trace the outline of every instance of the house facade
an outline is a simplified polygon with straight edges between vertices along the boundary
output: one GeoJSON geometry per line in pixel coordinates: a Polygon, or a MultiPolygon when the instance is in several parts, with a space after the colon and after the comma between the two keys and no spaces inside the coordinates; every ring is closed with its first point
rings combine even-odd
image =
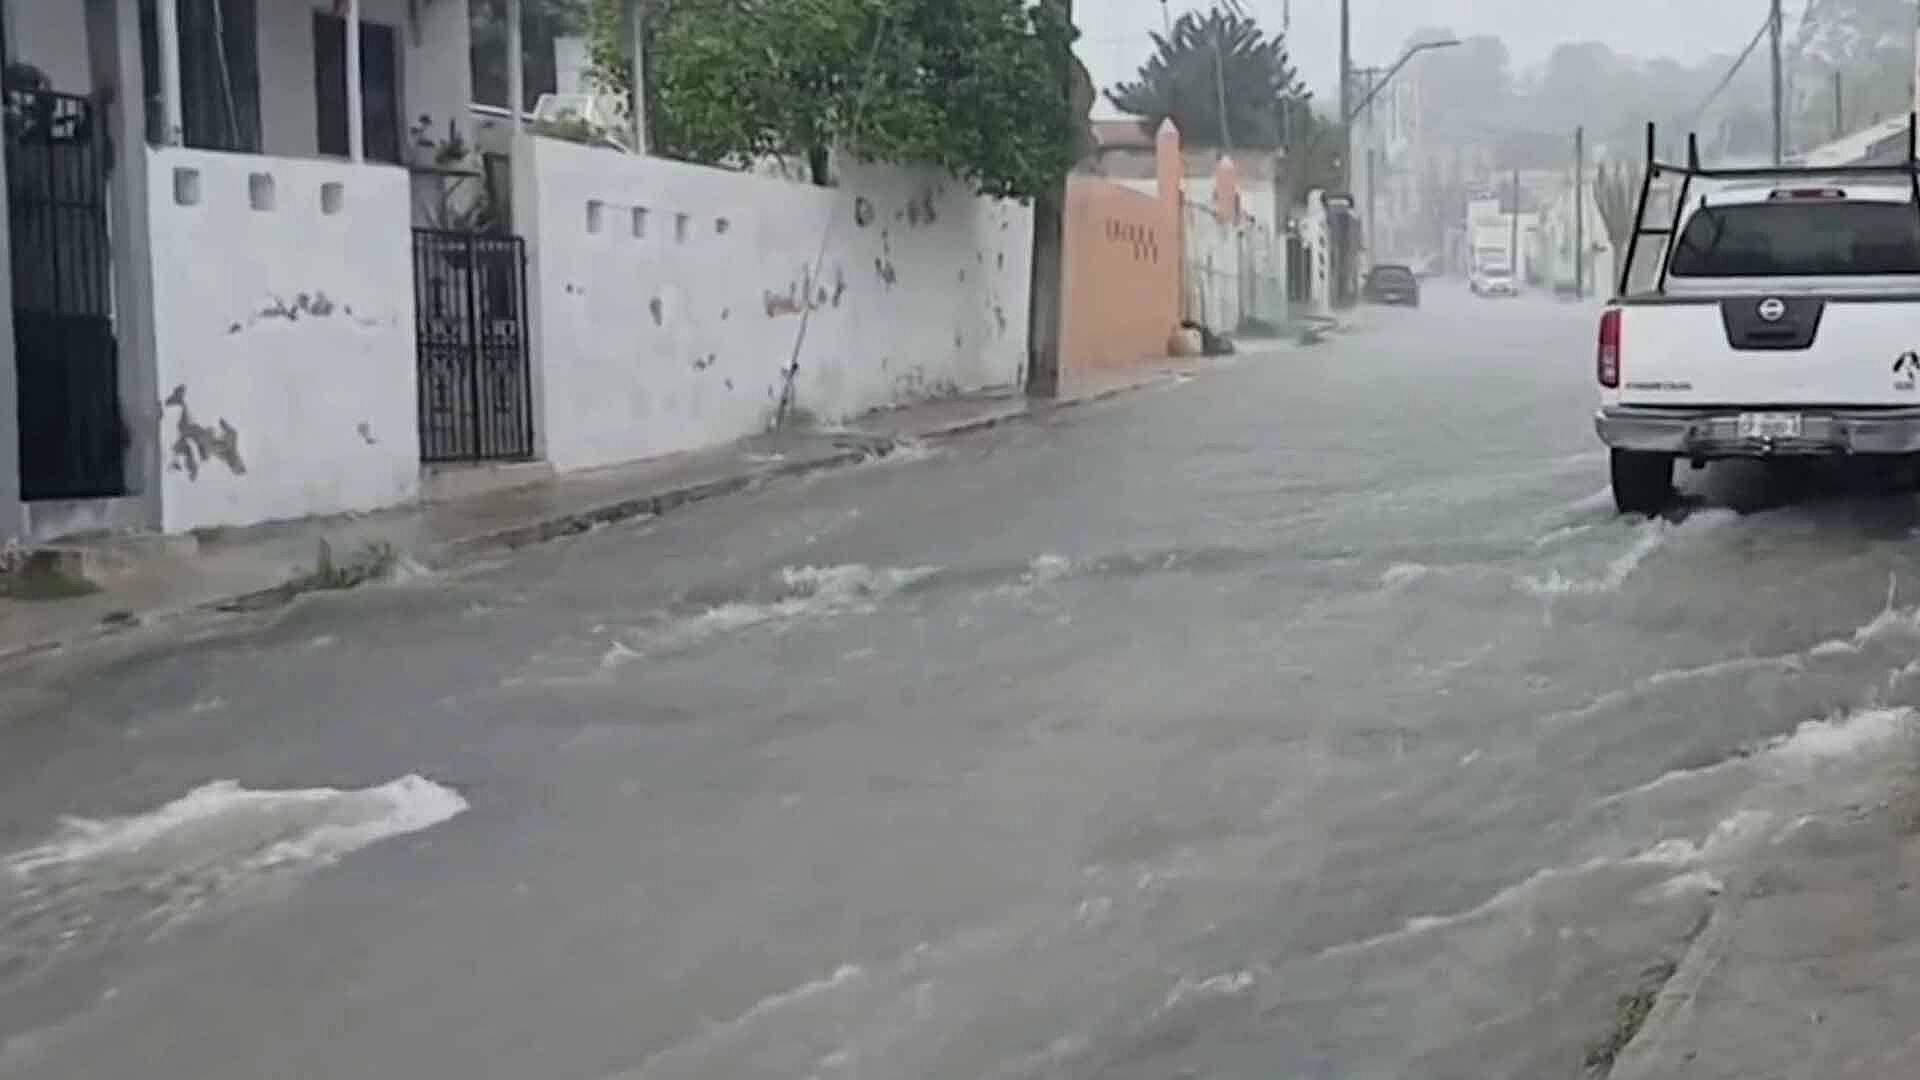
{"type": "MultiPolygon", "coordinates": [[[[191,530],[375,509],[415,498],[430,437],[489,405],[479,341],[475,296],[516,291],[492,282],[469,244],[425,251],[415,227],[419,170],[449,173],[445,141],[459,142],[471,94],[467,0],[0,0],[7,64],[5,120],[10,380],[0,383],[0,440],[14,460],[0,458],[0,538],[35,540],[98,530],[191,530]],[[444,346],[449,371],[437,396],[419,342],[431,336],[444,346]]],[[[518,429],[508,455],[532,456],[530,393],[517,389],[518,429]]],[[[507,383],[527,384],[523,331],[512,325],[495,336],[510,338],[507,383]]],[[[446,432],[439,442],[475,446],[485,439],[446,432]]]]}
{"type": "Polygon", "coordinates": [[[469,0],[0,0],[6,66],[0,351],[0,545],[103,532],[206,530],[384,509],[421,499],[445,470],[516,481],[721,444],[800,417],[829,422],[926,397],[1022,384],[1032,222],[1028,208],[979,195],[938,169],[848,164],[831,188],[631,154],[614,140],[562,141],[518,112],[474,106],[469,0]]]}

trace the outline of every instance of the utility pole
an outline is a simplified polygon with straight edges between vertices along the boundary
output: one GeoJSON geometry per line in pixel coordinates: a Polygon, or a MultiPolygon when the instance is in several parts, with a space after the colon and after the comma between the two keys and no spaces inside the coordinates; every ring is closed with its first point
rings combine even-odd
{"type": "Polygon", "coordinates": [[[1376,215],[1377,203],[1377,192],[1376,175],[1379,162],[1377,149],[1371,145],[1367,148],[1366,199],[1366,217],[1365,224],[1369,253],[1369,265],[1376,265],[1381,253],[1381,229],[1376,215]]]}
{"type": "Polygon", "coordinates": [[[1769,31],[1771,64],[1772,144],[1772,159],[1776,166],[1783,164],[1785,159],[1785,127],[1784,78],[1782,44],[1783,22],[1782,0],[1771,0],[1769,31]]]}
{"type": "MultiPolygon", "coordinates": [[[[1351,17],[1350,0],[1340,0],[1339,41],[1339,121],[1341,129],[1341,148],[1339,172],[1340,194],[1351,197],[1352,191],[1353,113],[1351,105],[1352,87],[1351,17]]],[[[1351,222],[1349,217],[1348,228],[1341,231],[1339,247],[1333,252],[1337,274],[1331,291],[1335,305],[1343,304],[1352,293],[1349,285],[1353,260],[1351,222]]]]}
{"type": "Polygon", "coordinates": [[[1519,227],[1521,206],[1520,197],[1521,191],[1519,170],[1515,168],[1512,178],[1512,204],[1510,246],[1508,254],[1509,270],[1517,291],[1523,282],[1519,239],[1520,233],[1519,227]]]}
{"type": "Polygon", "coordinates": [[[1214,67],[1219,125],[1220,150],[1227,156],[1231,156],[1233,152],[1233,143],[1228,110],[1223,53],[1220,41],[1216,40],[1214,44],[1214,67]]]}
{"type": "Polygon", "coordinates": [[[646,36],[645,31],[647,0],[633,0],[631,14],[631,32],[633,47],[633,57],[630,75],[632,84],[630,107],[633,126],[633,145],[635,153],[644,156],[650,153],[647,113],[646,72],[646,36]]]}
{"type": "MultiPolygon", "coordinates": [[[[1341,0],[1339,31],[1339,116],[1342,132],[1342,144],[1340,174],[1343,189],[1350,188],[1351,180],[1352,137],[1352,116],[1351,103],[1352,85],[1351,22],[1350,0],[1341,0]]],[[[1346,189],[1342,194],[1351,194],[1346,189]]]]}
{"type": "Polygon", "coordinates": [[[1575,299],[1585,299],[1585,269],[1587,256],[1584,229],[1586,219],[1585,174],[1585,149],[1584,128],[1576,128],[1574,139],[1574,255],[1575,299]]]}
{"type": "Polygon", "coordinates": [[[1833,75],[1834,107],[1834,138],[1837,140],[1845,136],[1845,128],[1843,72],[1836,70],[1833,75]]]}
{"type": "MultiPolygon", "coordinates": [[[[1068,178],[1064,174],[1033,202],[1033,237],[1030,256],[1030,291],[1026,391],[1031,397],[1052,398],[1059,395],[1061,372],[1061,333],[1064,304],[1064,215],[1068,178]]],[[[1058,75],[1061,107],[1071,112],[1075,106],[1075,72],[1073,54],[1067,51],[1058,75]]],[[[1074,0],[1041,0],[1059,5],[1068,24],[1072,24],[1074,0]]]]}

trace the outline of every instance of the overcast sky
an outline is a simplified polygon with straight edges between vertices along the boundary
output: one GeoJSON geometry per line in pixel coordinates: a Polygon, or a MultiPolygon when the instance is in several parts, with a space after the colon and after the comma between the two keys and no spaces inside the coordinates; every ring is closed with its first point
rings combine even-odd
{"type": "MultiPolygon", "coordinates": [[[[1683,59],[1738,51],[1765,20],[1768,0],[1352,0],[1356,65],[1392,63],[1409,33],[1422,26],[1448,26],[1463,36],[1489,32],[1503,37],[1521,67],[1544,58],[1554,45],[1567,41],[1601,41],[1625,53],[1683,59]]],[[[1134,73],[1152,45],[1146,34],[1162,25],[1161,0],[1076,0],[1076,20],[1083,30],[1082,55],[1101,91],[1134,73]]],[[[1333,87],[1338,53],[1338,0],[1291,0],[1293,30],[1290,43],[1293,60],[1319,95],[1328,95],[1333,87]]],[[[1242,0],[1244,7],[1265,25],[1279,27],[1286,0],[1242,0]]],[[[1170,0],[1171,15],[1212,6],[1204,0],[1170,0]]]]}

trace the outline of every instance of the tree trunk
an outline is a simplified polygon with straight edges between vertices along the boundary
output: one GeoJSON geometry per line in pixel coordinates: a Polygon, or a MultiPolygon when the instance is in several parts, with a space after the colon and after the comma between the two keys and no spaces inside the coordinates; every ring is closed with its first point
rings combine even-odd
{"type": "Polygon", "coordinates": [[[831,185],[830,151],[826,146],[816,145],[808,150],[807,158],[812,183],[817,186],[826,187],[831,185]]]}

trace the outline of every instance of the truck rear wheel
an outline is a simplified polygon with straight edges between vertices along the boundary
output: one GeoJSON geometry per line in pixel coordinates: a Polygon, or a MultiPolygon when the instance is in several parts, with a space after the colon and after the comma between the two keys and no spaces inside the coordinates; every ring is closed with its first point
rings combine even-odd
{"type": "Polygon", "coordinates": [[[1674,495],[1673,476],[1674,456],[1666,454],[1620,450],[1611,451],[1611,486],[1617,509],[1624,514],[1655,515],[1666,509],[1674,495]]]}

